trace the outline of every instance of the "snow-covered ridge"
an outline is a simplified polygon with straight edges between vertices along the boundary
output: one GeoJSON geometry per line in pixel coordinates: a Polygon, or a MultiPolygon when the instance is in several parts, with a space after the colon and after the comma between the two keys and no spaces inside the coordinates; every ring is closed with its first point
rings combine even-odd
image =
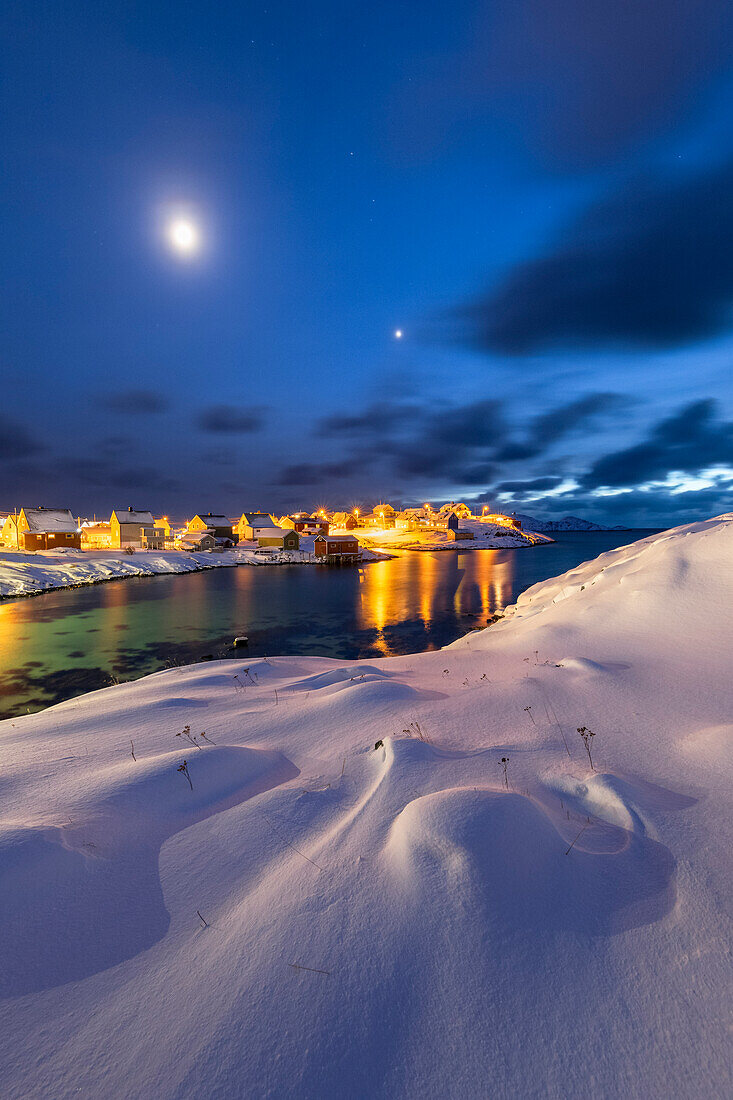
{"type": "Polygon", "coordinates": [[[361,663],[308,657],[229,661],[171,669],[1,724],[0,913],[0,1046],[4,1097],[148,1097],[482,1096],[695,1098],[730,1094],[731,793],[733,716],[733,518],[731,514],[632,543],[525,592],[506,620],[437,652],[361,663]]]}
{"type": "Polygon", "coordinates": [[[535,531],[547,533],[569,531],[608,531],[629,530],[622,526],[611,527],[593,522],[579,517],[571,516],[566,516],[558,520],[543,520],[525,514],[515,513],[516,518],[520,520],[525,528],[535,531]]]}

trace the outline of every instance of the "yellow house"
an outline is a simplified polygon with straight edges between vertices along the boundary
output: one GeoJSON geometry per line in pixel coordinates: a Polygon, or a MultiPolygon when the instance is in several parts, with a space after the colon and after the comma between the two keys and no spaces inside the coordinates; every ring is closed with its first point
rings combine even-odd
{"type": "Polygon", "coordinates": [[[2,530],[0,533],[0,540],[6,548],[18,549],[18,518],[17,514],[11,514],[6,517],[3,523],[2,530]]]}
{"type": "Polygon", "coordinates": [[[191,533],[207,531],[211,531],[215,538],[224,538],[236,541],[233,525],[228,517],[222,514],[209,513],[198,513],[187,523],[187,531],[191,533]]]}
{"type": "Polygon", "coordinates": [[[259,547],[273,547],[285,550],[298,550],[300,545],[299,535],[295,530],[276,527],[276,526],[259,529],[256,538],[259,547]]]}
{"type": "Polygon", "coordinates": [[[126,510],[114,510],[110,519],[111,537],[111,545],[115,548],[124,548],[128,546],[143,548],[143,533],[150,537],[154,537],[155,525],[151,511],[135,511],[130,507],[126,510]]]}

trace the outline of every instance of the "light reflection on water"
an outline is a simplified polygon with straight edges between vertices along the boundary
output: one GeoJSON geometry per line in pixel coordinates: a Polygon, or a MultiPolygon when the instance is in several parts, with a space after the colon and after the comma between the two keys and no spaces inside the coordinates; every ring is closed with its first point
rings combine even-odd
{"type": "Polygon", "coordinates": [[[497,610],[503,610],[513,593],[514,558],[511,552],[495,551],[482,551],[469,553],[443,552],[434,554],[405,552],[399,556],[401,564],[398,572],[391,561],[373,563],[361,571],[361,578],[358,621],[361,629],[375,632],[374,643],[382,655],[389,656],[401,651],[385,631],[389,627],[417,617],[428,634],[433,624],[442,622],[451,608],[456,625],[466,617],[484,622],[497,610]]]}
{"type": "Polygon", "coordinates": [[[392,655],[439,648],[471,629],[482,627],[493,613],[513,602],[524,588],[632,539],[625,533],[564,534],[562,543],[513,551],[402,552],[394,558],[356,568],[297,567],[223,568],[193,574],[133,579],[46,594],[32,599],[0,602],[0,718],[27,712],[114,682],[137,677],[170,665],[191,663],[204,656],[245,658],[282,653],[316,654],[349,659],[392,655]],[[244,652],[230,649],[234,636],[248,634],[251,646],[244,652]]]}

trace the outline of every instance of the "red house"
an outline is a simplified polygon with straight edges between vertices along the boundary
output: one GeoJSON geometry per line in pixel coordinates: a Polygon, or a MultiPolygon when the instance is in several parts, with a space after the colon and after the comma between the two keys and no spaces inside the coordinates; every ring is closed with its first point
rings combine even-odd
{"type": "Polygon", "coordinates": [[[79,525],[68,509],[38,508],[22,508],[17,521],[17,540],[19,548],[28,551],[68,548],[81,549],[81,535],[79,525]]]}
{"type": "Polygon", "coordinates": [[[319,534],[328,535],[329,531],[329,521],[317,516],[308,517],[294,516],[290,518],[294,530],[300,534],[307,535],[315,535],[319,534]]]}
{"type": "Polygon", "coordinates": [[[314,550],[317,558],[336,563],[350,563],[358,561],[360,552],[358,540],[354,536],[343,535],[336,537],[320,534],[314,539],[314,550]]]}

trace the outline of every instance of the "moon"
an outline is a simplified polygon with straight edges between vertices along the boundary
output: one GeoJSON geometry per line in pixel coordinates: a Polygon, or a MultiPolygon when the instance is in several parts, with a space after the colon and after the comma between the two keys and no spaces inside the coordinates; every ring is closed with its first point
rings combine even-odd
{"type": "Polygon", "coordinates": [[[167,228],[167,237],[169,245],[175,253],[182,257],[191,257],[200,249],[200,233],[196,224],[189,219],[177,218],[170,222],[167,228]]]}
{"type": "Polygon", "coordinates": [[[395,339],[402,339],[403,335],[403,331],[399,328],[394,331],[394,335],[395,339]]]}

